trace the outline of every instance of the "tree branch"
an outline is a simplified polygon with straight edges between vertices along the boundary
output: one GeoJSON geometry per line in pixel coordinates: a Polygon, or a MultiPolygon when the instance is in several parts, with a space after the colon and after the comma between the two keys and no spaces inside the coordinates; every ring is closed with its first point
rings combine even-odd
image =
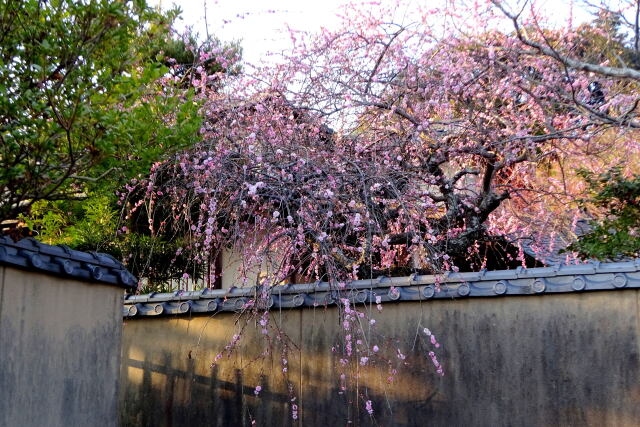
{"type": "Polygon", "coordinates": [[[583,71],[592,72],[601,75],[615,78],[630,79],[640,81],[640,71],[625,67],[621,68],[597,65],[582,61],[577,60],[561,54],[550,47],[534,41],[527,37],[524,33],[518,21],[519,15],[513,14],[506,9],[500,0],[491,0],[496,7],[512,21],[517,37],[522,43],[535,49],[544,55],[555,59],[570,68],[583,71]]]}

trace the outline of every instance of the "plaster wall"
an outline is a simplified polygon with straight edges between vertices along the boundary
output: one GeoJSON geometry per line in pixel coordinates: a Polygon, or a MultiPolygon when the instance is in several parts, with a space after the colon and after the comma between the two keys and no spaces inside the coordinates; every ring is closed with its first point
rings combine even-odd
{"type": "Polygon", "coordinates": [[[640,349],[639,290],[622,290],[544,295],[386,303],[381,313],[368,306],[377,322],[368,335],[386,357],[374,366],[358,367],[358,381],[346,384],[346,391],[340,390],[339,352],[331,352],[332,346],[341,344],[342,331],[333,306],[272,311],[271,322],[277,322],[291,342],[288,352],[288,373],[282,374],[281,354],[283,346],[276,339],[271,343],[272,356],[260,357],[267,345],[254,320],[246,324],[235,313],[132,319],[125,321],[122,353],[121,422],[123,426],[249,426],[254,419],[259,426],[385,425],[390,426],[637,426],[640,419],[640,349]],[[437,352],[447,374],[438,377],[426,353],[434,349],[421,332],[424,327],[431,328],[443,345],[437,352]],[[244,327],[243,337],[237,350],[212,367],[215,355],[244,327]],[[363,406],[366,400],[373,400],[374,416],[370,418],[363,406]],[[390,366],[399,372],[391,384],[387,379],[390,366]],[[397,348],[407,355],[405,367],[395,354],[397,348]],[[298,405],[299,420],[291,419],[292,404],[298,405]],[[263,387],[259,397],[253,393],[257,385],[263,387]],[[287,381],[294,386],[293,394],[287,389],[287,381]]]}
{"type": "Polygon", "coordinates": [[[273,254],[271,261],[265,260],[259,265],[244,265],[244,257],[238,251],[230,249],[223,249],[221,253],[221,264],[222,270],[221,285],[221,289],[229,289],[233,287],[251,287],[261,285],[261,281],[280,266],[278,254],[273,254]]]}
{"type": "Polygon", "coordinates": [[[118,380],[122,331],[121,317],[123,292],[119,287],[64,279],[44,274],[0,266],[0,426],[118,426],[117,408],[118,380]]]}

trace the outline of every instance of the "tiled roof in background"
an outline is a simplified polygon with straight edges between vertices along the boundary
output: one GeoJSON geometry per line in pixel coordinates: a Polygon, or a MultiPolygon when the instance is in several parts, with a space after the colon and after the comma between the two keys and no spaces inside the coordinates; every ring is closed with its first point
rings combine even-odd
{"type": "Polygon", "coordinates": [[[52,246],[39,242],[32,238],[25,238],[15,242],[7,236],[0,236],[0,264],[77,279],[90,282],[96,282],[115,285],[131,290],[137,288],[137,280],[123,265],[110,255],[101,253],[90,253],[73,250],[63,245],[52,246]]]}
{"type": "MultiPolygon", "coordinates": [[[[640,289],[640,258],[631,261],[610,263],[593,262],[581,264],[535,268],[461,273],[452,273],[441,276],[425,275],[414,275],[406,277],[382,277],[371,280],[357,280],[349,283],[345,288],[337,290],[335,285],[323,282],[274,286],[268,289],[264,305],[274,308],[318,307],[335,304],[341,298],[346,298],[355,303],[366,303],[375,304],[379,298],[380,302],[421,301],[474,297],[520,296],[605,290],[640,289]]],[[[250,306],[262,289],[256,287],[236,288],[227,289],[209,289],[140,295],[128,295],[124,300],[123,317],[141,317],[163,315],[182,315],[194,313],[235,312],[241,311],[250,306]]]]}
{"type": "MultiPolygon", "coordinates": [[[[558,266],[568,263],[568,254],[563,252],[567,247],[576,241],[576,239],[589,233],[592,229],[588,219],[581,219],[576,222],[571,232],[567,231],[556,233],[539,232],[535,237],[521,238],[517,238],[517,236],[511,236],[515,240],[519,240],[522,245],[523,251],[537,260],[545,266],[558,266]]],[[[620,258],[613,261],[627,261],[627,258],[620,258]]]]}

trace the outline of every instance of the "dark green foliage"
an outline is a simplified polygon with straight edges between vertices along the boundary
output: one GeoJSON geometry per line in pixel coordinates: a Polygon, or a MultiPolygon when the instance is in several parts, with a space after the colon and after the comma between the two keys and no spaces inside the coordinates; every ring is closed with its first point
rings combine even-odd
{"type": "Polygon", "coordinates": [[[636,175],[631,178],[625,178],[622,174],[619,166],[611,169],[606,173],[594,178],[584,172],[580,173],[589,185],[592,194],[589,199],[580,201],[583,208],[588,209],[591,205],[598,211],[606,213],[600,217],[591,220],[589,224],[591,229],[587,234],[579,237],[578,241],[567,248],[567,250],[574,251],[584,258],[594,258],[602,260],[611,260],[626,256],[640,256],[640,176],[636,175]]]}
{"type": "MultiPolygon", "coordinates": [[[[178,252],[181,239],[149,237],[144,230],[124,231],[117,194],[132,179],[147,175],[152,165],[170,154],[190,146],[198,140],[202,121],[200,107],[189,79],[176,82],[171,77],[182,70],[183,76],[202,65],[211,73],[237,73],[240,50],[237,44],[223,45],[214,38],[198,45],[194,36],[179,37],[170,28],[180,11],[160,12],[148,7],[145,1],[77,0],[0,0],[0,222],[5,230],[16,225],[18,218],[28,227],[27,233],[9,230],[13,235],[30,234],[47,243],[68,245],[75,249],[107,252],[122,260],[133,273],[155,283],[182,276],[187,268],[178,252]],[[169,58],[177,59],[181,65],[173,67],[169,58]],[[224,63],[215,62],[224,57],[224,63]]],[[[189,274],[198,276],[200,272],[191,270],[189,274]]]]}
{"type": "Polygon", "coordinates": [[[143,0],[132,2],[101,0],[79,2],[71,0],[35,1],[0,0],[0,192],[0,220],[15,219],[19,213],[28,212],[30,204],[42,200],[63,200],[84,199],[91,186],[124,181],[147,170],[162,151],[184,145],[186,134],[193,138],[200,126],[194,103],[184,101],[190,94],[161,91],[153,85],[169,70],[160,63],[147,61],[149,40],[166,40],[175,12],[162,15],[148,8],[143,0]]]}

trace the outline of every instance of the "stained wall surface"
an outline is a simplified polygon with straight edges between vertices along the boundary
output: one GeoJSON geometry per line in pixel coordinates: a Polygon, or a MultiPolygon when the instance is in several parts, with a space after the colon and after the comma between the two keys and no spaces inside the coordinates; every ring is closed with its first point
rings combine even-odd
{"type": "Polygon", "coordinates": [[[351,363],[345,390],[341,389],[340,347],[345,339],[334,306],[272,311],[270,322],[282,329],[281,341],[272,332],[267,342],[255,319],[247,323],[235,313],[127,319],[124,328],[120,402],[122,426],[236,426],[241,425],[278,426],[297,425],[312,426],[349,425],[422,426],[636,426],[640,424],[639,290],[628,289],[611,291],[448,300],[388,302],[378,314],[375,304],[359,307],[377,320],[375,326],[364,326],[369,346],[378,345],[382,356],[364,366],[351,363]],[[212,367],[212,362],[236,334],[243,335],[236,350],[212,367]],[[427,354],[434,349],[445,368],[445,377],[438,376],[427,354]],[[422,331],[425,326],[431,329],[442,345],[435,350],[422,331]],[[284,341],[290,342],[287,354],[287,374],[281,372],[284,341]],[[374,413],[371,417],[364,408],[366,400],[372,400],[374,413]],[[292,418],[293,404],[298,406],[298,420],[292,418]],[[391,383],[388,378],[392,369],[399,371],[391,383]],[[258,397],[253,393],[258,384],[263,388],[258,397]],[[404,361],[397,357],[398,349],[407,357],[404,361]],[[270,355],[261,355],[269,347],[270,355]]]}
{"type": "Polygon", "coordinates": [[[86,282],[0,266],[0,426],[118,426],[117,404],[122,328],[121,318],[123,290],[115,286],[86,282]]]}

